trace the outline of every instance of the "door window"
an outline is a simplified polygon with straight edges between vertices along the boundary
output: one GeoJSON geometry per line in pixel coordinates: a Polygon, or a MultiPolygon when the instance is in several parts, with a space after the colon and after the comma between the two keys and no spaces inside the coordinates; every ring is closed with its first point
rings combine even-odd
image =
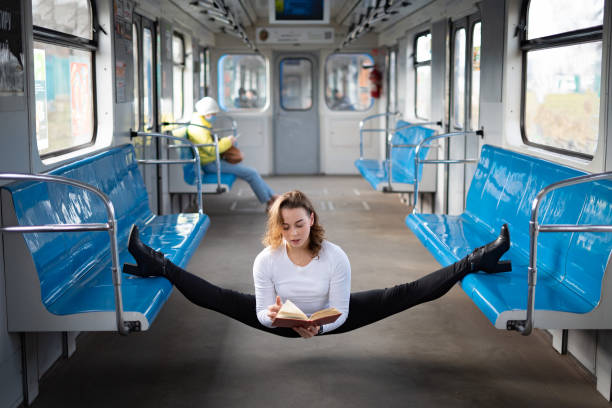
{"type": "Polygon", "coordinates": [[[304,58],[287,58],[280,61],[280,97],[281,107],[285,110],[309,110],[312,106],[312,62],[304,58]]]}

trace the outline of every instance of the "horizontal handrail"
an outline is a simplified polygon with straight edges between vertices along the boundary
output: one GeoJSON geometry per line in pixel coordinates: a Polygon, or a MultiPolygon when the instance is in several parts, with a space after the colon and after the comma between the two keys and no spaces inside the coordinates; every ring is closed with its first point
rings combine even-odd
{"type": "MultiPolygon", "coordinates": [[[[217,180],[217,193],[221,193],[225,190],[221,186],[221,175],[220,162],[221,158],[218,146],[219,141],[218,132],[222,132],[231,130],[235,139],[239,137],[237,133],[237,122],[230,116],[222,116],[219,118],[226,118],[231,120],[232,124],[232,128],[222,129],[215,129],[204,125],[187,122],[161,122],[162,126],[175,125],[179,125],[179,128],[191,126],[199,127],[209,131],[213,138],[214,142],[213,144],[195,144],[196,147],[210,147],[215,146],[217,170],[216,168],[217,180]]],[[[171,148],[175,146],[167,146],[171,148]]]]}
{"type": "Polygon", "coordinates": [[[388,129],[363,129],[366,122],[376,118],[394,116],[401,117],[401,113],[398,111],[394,112],[389,112],[381,113],[370,115],[366,117],[359,122],[360,136],[360,159],[363,159],[363,132],[371,132],[375,131],[379,132],[381,131],[386,133],[388,129]]]}
{"type": "Polygon", "coordinates": [[[14,226],[0,227],[0,231],[7,232],[23,233],[46,232],[66,232],[73,231],[71,232],[88,231],[105,231],[110,229],[110,223],[86,223],[84,224],[51,224],[36,226],[14,226]]]}
{"type": "Polygon", "coordinates": [[[564,187],[607,179],[612,180],[612,171],[609,172],[590,174],[563,180],[549,185],[538,192],[532,203],[532,207],[531,216],[529,224],[530,240],[530,254],[528,272],[528,296],[526,316],[526,320],[516,320],[508,321],[507,326],[508,330],[516,330],[525,335],[531,334],[535,324],[535,291],[537,280],[537,241],[539,232],[612,232],[612,225],[591,225],[577,224],[573,225],[563,224],[550,224],[538,225],[538,219],[539,207],[542,202],[544,197],[550,192],[564,187]]]}
{"type": "Polygon", "coordinates": [[[114,288],[117,329],[121,335],[127,335],[130,331],[132,327],[130,323],[125,321],[122,301],[121,280],[121,275],[119,271],[119,262],[117,240],[117,224],[114,207],[111,201],[107,195],[95,187],[88,184],[61,176],[47,175],[38,175],[14,173],[0,173],[0,180],[9,180],[14,181],[18,180],[47,182],[52,183],[58,183],[68,185],[89,191],[100,198],[106,207],[107,215],[107,223],[75,224],[62,224],[35,226],[1,226],[0,231],[22,233],[43,232],[78,231],[101,230],[107,230],[109,234],[112,263],[111,270],[114,288]]]}
{"type": "MultiPolygon", "coordinates": [[[[388,129],[384,128],[374,128],[362,129],[366,121],[378,117],[383,116],[386,114],[376,114],[367,117],[360,122],[360,158],[362,161],[364,157],[363,148],[363,133],[388,132],[388,129]]],[[[442,121],[435,121],[433,122],[429,122],[409,123],[405,125],[396,128],[391,132],[394,132],[405,129],[420,126],[428,126],[433,125],[438,126],[442,126],[442,121]]],[[[386,143],[391,147],[396,147],[395,145],[390,145],[392,137],[392,133],[388,133],[386,143]]],[[[399,111],[394,113],[388,113],[387,115],[399,115],[399,111]]],[[[400,147],[409,147],[408,145],[400,147]]]]}
{"type": "Polygon", "coordinates": [[[420,151],[424,144],[434,140],[459,136],[471,136],[471,135],[483,137],[484,134],[483,130],[478,130],[474,131],[470,131],[452,132],[428,137],[422,140],[416,148],[414,162],[414,176],[415,178],[413,204],[413,214],[417,213],[419,174],[419,163],[428,164],[451,164],[464,163],[462,164],[477,162],[479,159],[456,159],[436,160],[432,159],[426,160],[425,159],[421,160],[419,156],[420,151]]]}
{"type": "MultiPolygon", "coordinates": [[[[391,160],[391,152],[393,148],[415,148],[419,146],[419,144],[392,144],[393,134],[390,132],[387,138],[387,142],[388,146],[387,150],[389,151],[388,163],[389,169],[387,177],[387,189],[389,192],[393,192],[392,180],[393,166],[393,160],[391,160]]],[[[392,133],[402,130],[421,126],[434,125],[438,126],[442,126],[442,121],[436,121],[434,122],[406,123],[408,124],[404,125],[396,128],[392,133]]],[[[425,147],[432,147],[432,145],[426,145],[425,147]]]]}
{"type": "MultiPolygon", "coordinates": [[[[419,145],[417,144],[391,144],[390,146],[393,148],[415,148],[419,145]]],[[[436,147],[438,148],[442,146],[438,145],[424,145],[421,147],[436,147]]]]}
{"type": "Polygon", "coordinates": [[[170,164],[193,163],[195,168],[197,193],[198,213],[202,214],[203,212],[201,176],[201,167],[198,149],[192,142],[185,138],[170,135],[161,133],[149,132],[131,131],[130,138],[139,137],[149,137],[173,140],[183,144],[181,145],[172,145],[176,148],[191,148],[194,159],[179,160],[161,159],[140,159],[136,162],[143,164],[170,164]]]}
{"type": "Polygon", "coordinates": [[[443,124],[442,121],[432,121],[430,122],[417,122],[419,123],[414,122],[408,123],[405,125],[398,127],[396,127],[394,131],[404,130],[402,129],[409,128],[419,126],[440,126],[440,128],[443,124]]]}

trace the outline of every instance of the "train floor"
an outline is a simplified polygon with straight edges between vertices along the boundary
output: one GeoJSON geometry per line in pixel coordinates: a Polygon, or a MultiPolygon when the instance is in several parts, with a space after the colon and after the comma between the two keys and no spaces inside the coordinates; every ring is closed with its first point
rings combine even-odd
{"type": "MultiPolygon", "coordinates": [[[[495,329],[457,285],[442,298],[349,333],[310,339],[286,339],[252,329],[217,313],[191,305],[176,289],[149,331],[123,337],[115,333],[81,333],[75,355],[59,362],[40,380],[40,393],[32,407],[390,407],[609,407],[608,402],[596,391],[593,377],[570,356],[561,356],[553,349],[548,334],[539,330],[529,337],[495,329]]],[[[277,192],[298,188],[310,196],[319,212],[329,240],[343,247],[352,264],[352,291],[385,287],[410,281],[440,267],[403,222],[409,208],[396,195],[376,193],[358,177],[275,177],[267,179],[277,192]]],[[[246,183],[238,182],[229,194],[204,197],[205,209],[213,223],[187,269],[219,285],[252,294],[252,262],[260,250],[266,219],[263,206],[258,203],[246,183]]]]}

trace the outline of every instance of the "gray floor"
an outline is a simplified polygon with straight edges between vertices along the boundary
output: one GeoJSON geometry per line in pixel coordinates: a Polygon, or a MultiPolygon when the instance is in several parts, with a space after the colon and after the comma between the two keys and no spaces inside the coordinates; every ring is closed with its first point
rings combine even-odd
{"type": "MultiPolygon", "coordinates": [[[[194,307],[176,290],[149,331],[124,337],[111,333],[85,333],[79,338],[77,351],[71,359],[59,362],[41,381],[40,394],[33,407],[282,407],[386,407],[606,407],[610,406],[596,390],[592,379],[571,357],[557,355],[542,331],[525,338],[516,333],[496,330],[457,286],[444,297],[351,333],[307,340],[280,338],[251,329],[216,313],[194,307]]],[[[364,181],[355,177],[295,178],[273,178],[269,180],[276,192],[298,187],[313,199],[325,226],[329,240],[340,245],[348,255],[352,266],[352,291],[389,286],[414,279],[439,267],[437,263],[402,222],[408,210],[396,196],[372,192],[364,181]]],[[[230,194],[205,197],[205,208],[213,223],[188,269],[221,286],[252,293],[251,263],[259,251],[266,217],[246,184],[238,183],[230,194]]]]}

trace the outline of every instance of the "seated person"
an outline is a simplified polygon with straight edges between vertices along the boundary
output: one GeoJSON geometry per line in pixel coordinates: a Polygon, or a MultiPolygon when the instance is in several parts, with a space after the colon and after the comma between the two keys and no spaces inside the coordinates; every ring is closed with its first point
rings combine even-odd
{"type": "Polygon", "coordinates": [[[246,97],[248,101],[248,104],[250,108],[255,108],[259,107],[258,104],[258,94],[256,90],[248,90],[246,93],[246,97]]]}
{"type": "Polygon", "coordinates": [[[334,110],[355,110],[352,104],[343,92],[337,89],[334,89],[332,95],[333,99],[330,107],[334,110]]]}
{"type": "MultiPolygon", "coordinates": [[[[204,97],[195,104],[196,112],[194,112],[190,123],[197,126],[189,126],[187,129],[187,135],[189,140],[197,144],[206,144],[214,142],[211,132],[202,126],[212,129],[216,116],[219,111],[219,107],[216,101],[210,97],[204,97]]],[[[248,182],[260,202],[266,204],[268,209],[277,197],[255,169],[241,164],[233,164],[221,159],[220,164],[220,171],[224,173],[229,173],[248,182]]],[[[216,173],[217,169],[215,146],[198,147],[202,168],[206,173],[216,173]]],[[[236,138],[233,136],[230,136],[219,139],[219,153],[222,154],[236,143],[236,138]]]]}
{"type": "Polygon", "coordinates": [[[240,108],[250,108],[250,102],[247,96],[246,90],[243,88],[239,88],[238,95],[238,97],[234,99],[234,103],[235,107],[240,108]]]}

